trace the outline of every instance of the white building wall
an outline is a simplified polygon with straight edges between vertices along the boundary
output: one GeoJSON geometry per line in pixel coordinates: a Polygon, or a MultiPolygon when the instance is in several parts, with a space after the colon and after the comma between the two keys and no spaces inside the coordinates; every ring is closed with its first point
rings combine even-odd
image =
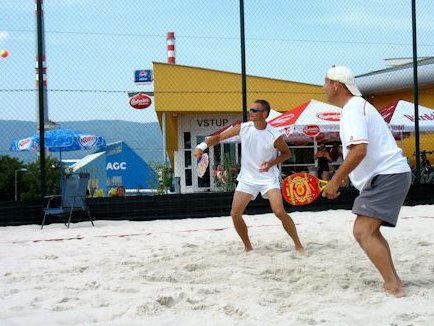
{"type": "MultiPolygon", "coordinates": [[[[196,160],[194,156],[194,149],[201,140],[213,133],[229,125],[236,120],[241,119],[242,115],[228,114],[200,114],[184,115],[178,114],[178,150],[174,156],[175,160],[174,164],[175,168],[175,177],[180,177],[181,193],[205,192],[206,191],[215,190],[213,178],[209,177],[209,187],[200,187],[197,175],[197,167],[196,160]],[[191,148],[184,148],[184,133],[189,131],[191,138],[191,148]],[[189,169],[191,171],[192,179],[192,185],[186,185],[186,172],[187,174],[189,169]],[[185,150],[191,155],[191,165],[185,165],[185,150]]],[[[215,160],[213,155],[213,151],[210,151],[210,163],[209,168],[213,169],[215,160]]]]}

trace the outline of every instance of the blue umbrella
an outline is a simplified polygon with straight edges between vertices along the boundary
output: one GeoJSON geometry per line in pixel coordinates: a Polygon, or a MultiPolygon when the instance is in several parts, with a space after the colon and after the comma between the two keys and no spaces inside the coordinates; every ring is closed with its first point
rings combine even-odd
{"type": "MultiPolygon", "coordinates": [[[[59,152],[60,156],[60,160],[61,188],[63,193],[63,174],[61,153],[67,151],[74,151],[86,149],[94,149],[107,146],[104,137],[94,135],[90,133],[75,130],[59,129],[54,129],[49,131],[45,131],[45,148],[52,152],[59,152]]],[[[11,150],[16,151],[27,151],[32,150],[37,151],[40,147],[40,139],[39,134],[34,134],[27,137],[20,139],[14,141],[11,146],[11,150]]]]}

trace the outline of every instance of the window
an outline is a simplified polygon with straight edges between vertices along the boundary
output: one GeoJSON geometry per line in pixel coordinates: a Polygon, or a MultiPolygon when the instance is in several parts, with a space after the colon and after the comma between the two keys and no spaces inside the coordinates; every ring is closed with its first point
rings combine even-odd
{"type": "Polygon", "coordinates": [[[185,150],[184,152],[184,156],[185,186],[192,186],[192,161],[191,140],[191,133],[189,132],[184,132],[183,137],[184,137],[183,142],[185,150]]]}
{"type": "Polygon", "coordinates": [[[184,151],[184,158],[185,164],[185,168],[190,168],[191,170],[192,160],[192,156],[191,151],[184,151]]]}
{"type": "Polygon", "coordinates": [[[184,132],[184,148],[187,149],[191,149],[191,133],[189,132],[184,132]]]}
{"type": "Polygon", "coordinates": [[[185,172],[185,185],[188,186],[192,186],[192,170],[190,169],[186,169],[185,172]]]}

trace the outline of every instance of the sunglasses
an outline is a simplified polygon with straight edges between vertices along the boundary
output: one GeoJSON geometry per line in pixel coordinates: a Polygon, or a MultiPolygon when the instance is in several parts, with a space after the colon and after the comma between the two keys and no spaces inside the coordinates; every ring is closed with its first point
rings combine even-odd
{"type": "Polygon", "coordinates": [[[264,110],[257,108],[251,108],[248,110],[252,113],[256,113],[261,112],[264,110]]]}

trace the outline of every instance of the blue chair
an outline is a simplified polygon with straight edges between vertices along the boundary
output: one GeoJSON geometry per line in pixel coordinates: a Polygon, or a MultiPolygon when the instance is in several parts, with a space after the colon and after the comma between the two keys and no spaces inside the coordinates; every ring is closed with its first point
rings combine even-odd
{"type": "Polygon", "coordinates": [[[89,177],[89,173],[80,173],[76,174],[73,174],[66,178],[64,184],[64,190],[62,195],[45,196],[49,198],[47,206],[44,210],[45,213],[42,221],[41,228],[42,230],[47,216],[55,216],[60,217],[65,225],[69,228],[73,212],[78,211],[82,211],[86,212],[93,227],[94,225],[93,220],[91,216],[90,211],[85,201],[89,177]],[[60,205],[52,205],[55,203],[54,198],[60,198],[60,205]],[[68,215],[67,223],[63,217],[68,215]]]}

